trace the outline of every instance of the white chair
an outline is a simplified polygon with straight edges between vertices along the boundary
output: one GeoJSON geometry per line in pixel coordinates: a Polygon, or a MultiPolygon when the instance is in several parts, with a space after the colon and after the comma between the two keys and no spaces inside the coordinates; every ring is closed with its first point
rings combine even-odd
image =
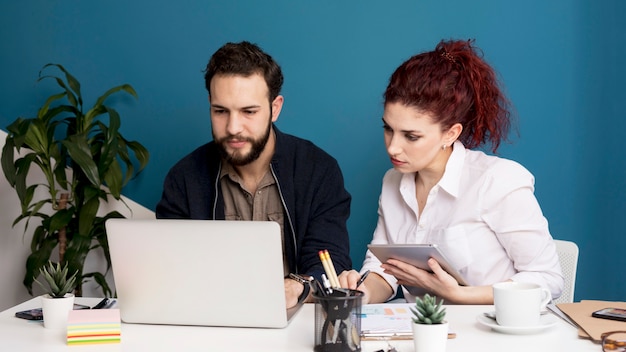
{"type": "Polygon", "coordinates": [[[561,296],[553,301],[555,304],[564,303],[572,303],[574,299],[575,283],[579,250],[578,246],[574,242],[561,240],[554,240],[556,247],[564,279],[564,288],[561,296]]]}

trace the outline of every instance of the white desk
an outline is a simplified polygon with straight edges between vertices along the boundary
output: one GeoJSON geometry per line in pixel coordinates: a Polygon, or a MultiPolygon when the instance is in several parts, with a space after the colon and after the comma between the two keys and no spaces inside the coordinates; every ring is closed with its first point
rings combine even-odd
{"type": "MultiPolygon", "coordinates": [[[[16,311],[40,307],[39,298],[35,298],[0,313],[0,351],[34,351],[38,352],[61,351],[79,352],[86,351],[272,351],[312,351],[314,343],[314,306],[310,303],[305,305],[286,329],[219,328],[122,324],[121,344],[73,346],[66,346],[65,330],[52,330],[43,328],[42,323],[31,322],[13,317],[16,311]]],[[[477,322],[476,317],[484,311],[492,310],[493,306],[447,306],[447,317],[457,337],[448,341],[447,351],[480,352],[499,351],[515,352],[570,351],[582,352],[589,351],[597,352],[601,350],[600,346],[588,340],[578,338],[576,329],[560,319],[558,325],[542,333],[531,335],[509,335],[495,332],[477,322]]],[[[369,352],[388,347],[385,341],[362,341],[362,351],[369,352]]],[[[413,352],[412,340],[390,342],[400,352],[413,352]]],[[[101,299],[98,298],[77,298],[77,302],[93,306],[101,299]]]]}

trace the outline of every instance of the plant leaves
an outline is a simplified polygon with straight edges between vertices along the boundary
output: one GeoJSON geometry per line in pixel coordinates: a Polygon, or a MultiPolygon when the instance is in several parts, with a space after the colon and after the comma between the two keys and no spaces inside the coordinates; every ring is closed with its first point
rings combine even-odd
{"type": "Polygon", "coordinates": [[[92,185],[101,185],[98,169],[92,157],[87,140],[84,135],[74,135],[61,142],[67,149],[70,156],[78,165],[92,185]]]}
{"type": "Polygon", "coordinates": [[[139,162],[140,163],[140,167],[138,171],[138,173],[146,167],[149,160],[149,155],[150,157],[148,150],[142,145],[135,141],[129,141],[131,142],[127,142],[128,147],[134,152],[135,156],[139,162]]]}
{"type": "Polygon", "coordinates": [[[78,215],[79,222],[78,225],[78,231],[79,235],[84,236],[88,235],[95,219],[100,203],[98,197],[94,197],[87,200],[80,209],[78,215]]]}
{"type": "Polygon", "coordinates": [[[92,272],[83,275],[84,278],[93,278],[100,287],[101,287],[104,297],[112,297],[112,292],[110,287],[107,282],[105,277],[102,273],[96,272],[92,272]]]}
{"type": "Polygon", "coordinates": [[[39,77],[40,75],[39,81],[48,78],[54,78],[59,86],[65,89],[67,96],[68,101],[74,106],[78,108],[82,107],[82,98],[80,90],[80,84],[77,79],[70,74],[63,66],[59,64],[50,63],[45,65],[40,72],[39,77]],[[64,73],[67,84],[60,78],[56,76],[46,76],[42,75],[43,71],[50,66],[56,67],[64,73]]]}
{"type": "Polygon", "coordinates": [[[53,214],[50,219],[49,231],[53,233],[58,231],[62,228],[68,226],[73,217],[74,213],[71,209],[60,209],[53,214]]]}
{"type": "Polygon", "coordinates": [[[123,186],[122,181],[122,170],[118,162],[114,159],[113,161],[106,170],[104,177],[104,180],[109,189],[111,194],[115,199],[119,200],[121,196],[121,191],[123,186]]]}
{"type": "Polygon", "coordinates": [[[148,150],[137,142],[127,142],[120,133],[121,121],[118,111],[103,104],[109,96],[118,92],[123,92],[137,98],[137,94],[132,86],[125,84],[108,89],[85,115],[82,111],[83,105],[80,82],[61,65],[50,63],[41,68],[38,81],[53,79],[62,90],[49,95],[37,112],[36,118],[18,118],[7,127],[9,133],[2,152],[2,165],[6,178],[15,189],[22,207],[22,213],[14,220],[13,225],[25,220],[24,234],[31,223],[36,225],[31,242],[31,254],[28,258],[24,284],[32,295],[32,284],[58,244],[58,230],[65,227],[68,243],[63,263],[67,263],[70,272],[77,271],[77,282],[80,287],[85,278],[92,278],[101,285],[105,293],[112,294],[105,278],[106,273],[82,274],[85,259],[90,250],[100,248],[103,252],[107,261],[107,273],[110,268],[110,255],[104,225],[106,217],[123,217],[119,212],[111,212],[103,218],[96,216],[101,200],[107,200],[107,194],[120,199],[123,186],[144,169],[149,159],[148,150]],[[61,189],[70,194],[66,209],[47,215],[48,205],[54,204],[61,189]],[[45,174],[46,182],[32,184],[28,177],[34,163],[45,174]],[[60,70],[63,75],[54,75],[53,68],[60,70]],[[40,196],[44,190],[50,194],[49,198],[40,196]],[[97,119],[104,114],[108,114],[108,119],[97,119]],[[109,187],[107,191],[102,188],[103,182],[109,187]],[[72,171],[70,178],[67,172],[68,167],[72,171]],[[135,154],[132,159],[129,150],[135,154]]]}
{"type": "Polygon", "coordinates": [[[5,144],[2,149],[1,163],[4,175],[10,186],[14,187],[16,180],[16,169],[14,163],[15,158],[14,153],[15,148],[14,139],[9,136],[6,137],[5,144]]]}
{"type": "Polygon", "coordinates": [[[49,97],[39,110],[37,116],[40,119],[46,120],[46,121],[55,116],[57,114],[49,114],[49,109],[51,104],[56,101],[65,97],[66,93],[64,92],[62,93],[56,94],[49,97]]]}
{"type": "Polygon", "coordinates": [[[47,133],[47,128],[42,121],[38,120],[33,120],[28,129],[25,136],[25,141],[29,148],[37,153],[47,157],[48,154],[49,144],[47,133]]]}
{"type": "Polygon", "coordinates": [[[28,256],[26,264],[26,271],[23,282],[27,289],[29,294],[33,295],[32,286],[35,279],[39,274],[39,270],[47,263],[53,250],[56,246],[57,242],[55,238],[45,236],[42,241],[38,244],[37,248],[32,250],[31,254],[28,256]]]}
{"type": "Polygon", "coordinates": [[[136,92],[132,86],[128,84],[123,84],[118,86],[117,86],[110,89],[106,91],[103,95],[98,98],[94,106],[103,105],[105,100],[111,95],[115,93],[120,91],[124,91],[136,98],[138,98],[138,96],[136,92]]]}

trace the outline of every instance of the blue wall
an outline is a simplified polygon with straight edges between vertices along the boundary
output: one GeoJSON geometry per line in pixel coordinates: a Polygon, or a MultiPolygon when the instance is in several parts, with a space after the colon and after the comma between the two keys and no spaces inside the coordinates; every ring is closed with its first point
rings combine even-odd
{"type": "Polygon", "coordinates": [[[626,281],[621,280],[626,261],[621,249],[625,248],[626,208],[626,160],[621,143],[626,120],[618,104],[626,101],[624,85],[626,77],[621,60],[626,56],[626,3],[619,0],[596,2],[576,0],[506,2],[497,0],[455,1],[263,1],[247,0],[127,1],[32,0],[0,3],[0,127],[4,128],[19,115],[33,116],[45,97],[52,92],[50,84],[35,84],[39,68],[49,62],[61,63],[81,80],[88,103],[111,86],[130,82],[139,93],[139,100],[120,99],[113,102],[123,116],[122,130],[128,138],[140,140],[152,152],[152,159],[145,173],[125,190],[126,195],[153,210],[159,199],[162,181],[169,167],[189,151],[210,139],[207,97],[201,72],[211,54],[226,41],[250,40],[257,43],[280,61],[286,78],[284,89],[285,105],[277,126],[283,130],[312,140],[337,158],[344,172],[347,187],[353,196],[352,215],[349,222],[354,263],[359,267],[374,227],[381,176],[390,166],[384,150],[381,123],[381,94],[393,69],[414,53],[431,49],[442,38],[475,38],[488,60],[496,68],[519,115],[519,137],[500,149],[500,155],[522,162],[536,177],[536,192],[555,238],[576,241],[581,248],[576,299],[626,300],[626,281]]]}

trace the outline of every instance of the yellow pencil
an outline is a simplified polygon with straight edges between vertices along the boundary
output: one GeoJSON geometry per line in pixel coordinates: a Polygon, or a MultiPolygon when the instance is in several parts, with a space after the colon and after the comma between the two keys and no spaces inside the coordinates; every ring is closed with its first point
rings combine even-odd
{"type": "Polygon", "coordinates": [[[331,279],[331,285],[334,279],[334,286],[332,287],[338,288],[340,287],[338,277],[333,263],[329,253],[328,250],[324,250],[324,253],[329,265],[333,279],[331,279]]]}

